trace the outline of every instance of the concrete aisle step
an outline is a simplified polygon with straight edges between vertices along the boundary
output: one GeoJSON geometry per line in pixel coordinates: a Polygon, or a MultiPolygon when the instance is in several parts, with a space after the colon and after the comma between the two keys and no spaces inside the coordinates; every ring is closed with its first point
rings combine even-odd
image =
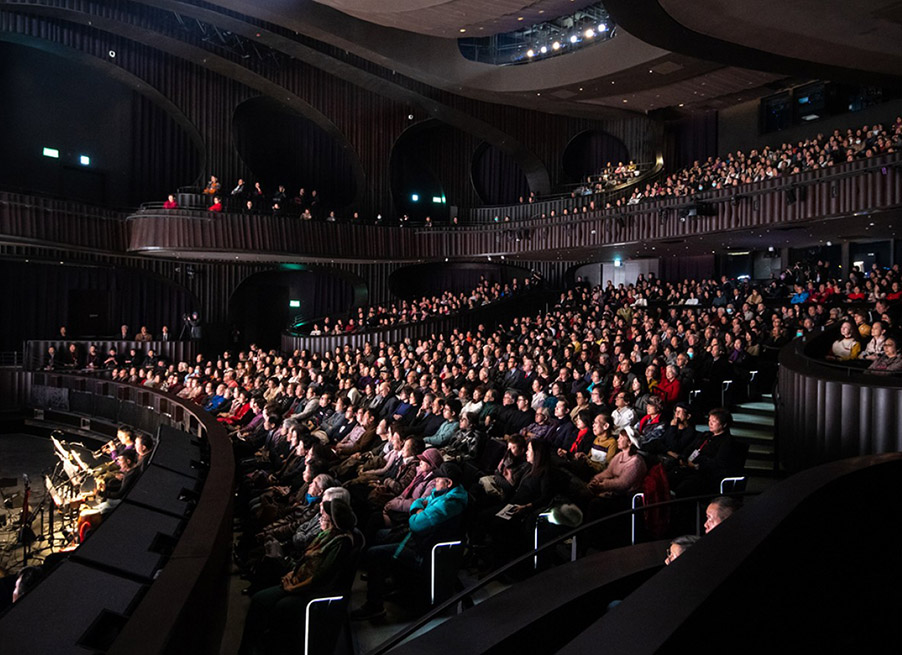
{"type": "Polygon", "coordinates": [[[772,428],[774,424],[774,415],[757,414],[747,413],[742,411],[732,413],[734,425],[754,425],[767,426],[772,428]]]}

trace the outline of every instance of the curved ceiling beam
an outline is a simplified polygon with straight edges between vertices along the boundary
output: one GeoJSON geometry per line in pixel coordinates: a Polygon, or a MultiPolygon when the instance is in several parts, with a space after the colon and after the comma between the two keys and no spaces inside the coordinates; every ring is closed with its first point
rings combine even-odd
{"type": "MultiPolygon", "coordinates": [[[[518,162],[526,175],[531,190],[539,194],[548,194],[551,190],[550,176],[544,164],[524,145],[510,135],[479,119],[322,53],[300,43],[240,20],[174,0],[148,0],[142,4],[172,11],[209,23],[261,43],[368,90],[419,108],[431,116],[487,141],[506,152],[518,162]]],[[[19,12],[58,18],[113,33],[182,58],[253,88],[311,119],[352,153],[359,196],[365,188],[365,176],[356,151],[332,122],[311,105],[282,87],[251,71],[228,60],[176,39],[130,24],[81,12],[35,4],[23,4],[14,0],[0,0],[0,7],[19,12]]]]}
{"type": "Polygon", "coordinates": [[[224,77],[232,79],[273,99],[307,118],[335,139],[349,153],[356,184],[357,201],[364,191],[366,180],[359,155],[338,127],[317,109],[295,94],[260,75],[226,59],[184,42],[147,29],[117,20],[80,11],[35,4],[24,4],[0,0],[0,9],[5,8],[20,13],[57,19],[110,33],[150,47],[208,69],[224,77]]]}
{"type": "MultiPolygon", "coordinates": [[[[35,37],[9,32],[0,32],[0,41],[11,43],[43,51],[89,67],[115,80],[142,95],[165,111],[187,134],[197,150],[199,160],[203,166],[205,147],[204,139],[194,123],[170,100],[158,90],[142,79],[121,67],[76,49],[35,37]]],[[[203,169],[197,171],[197,178],[201,179],[203,169]]]]}
{"type": "Polygon", "coordinates": [[[628,30],[643,40],[656,46],[687,55],[751,69],[809,78],[848,82],[856,84],[869,83],[901,85],[902,77],[884,75],[785,56],[715,38],[692,30],[679,23],[663,9],[657,0],[605,0],[605,6],[616,23],[628,30]]]}
{"type": "Polygon", "coordinates": [[[359,87],[420,109],[430,116],[480,138],[500,148],[516,160],[524,171],[531,189],[538,194],[546,194],[551,192],[550,176],[544,164],[524,145],[508,134],[477,118],[357,67],[288,38],[242,20],[176,0],[139,0],[142,4],[176,12],[184,16],[203,21],[257,42],[329,73],[359,87]]]}
{"type": "Polygon", "coordinates": [[[528,109],[597,120],[631,118],[641,114],[617,108],[593,106],[536,96],[536,92],[569,84],[578,84],[621,73],[627,68],[640,67],[667,55],[667,51],[645,43],[620,30],[617,38],[562,56],[520,66],[498,66],[470,61],[461,54],[456,39],[443,39],[372,24],[311,0],[210,0],[211,4],[282,27],[341,49],[418,81],[454,94],[486,102],[503,103],[528,109]]]}

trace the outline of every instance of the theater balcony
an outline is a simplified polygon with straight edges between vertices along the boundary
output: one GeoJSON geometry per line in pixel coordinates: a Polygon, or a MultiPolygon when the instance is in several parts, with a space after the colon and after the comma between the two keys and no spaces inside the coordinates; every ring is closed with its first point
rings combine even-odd
{"type": "Polygon", "coordinates": [[[784,468],[793,471],[844,458],[902,451],[902,433],[898,408],[902,405],[902,377],[901,373],[883,374],[866,371],[869,362],[857,360],[850,362],[838,362],[825,359],[834,340],[839,337],[839,328],[835,327],[789,343],[780,351],[776,407],[776,434],[778,455],[784,468]]]}
{"type": "MultiPolygon", "coordinates": [[[[435,261],[502,256],[512,260],[596,260],[608,254],[625,257],[662,255],[665,247],[675,254],[691,249],[758,248],[805,245],[792,239],[803,235],[818,241],[864,238],[877,233],[890,235],[893,215],[902,205],[902,157],[897,153],[748,185],[702,192],[690,197],[665,198],[617,208],[526,218],[498,223],[484,222],[483,209],[459,225],[405,226],[366,223],[303,221],[296,218],[184,210],[141,209],[123,220],[119,213],[67,202],[9,193],[0,193],[0,242],[51,245],[87,251],[230,261],[288,260],[366,262],[391,260],[397,262],[435,261]]],[[[523,205],[491,209],[492,215],[521,215],[523,205]]]]}
{"type": "MultiPolygon", "coordinates": [[[[623,256],[654,255],[650,248],[656,242],[687,245],[693,236],[692,248],[762,247],[787,245],[791,230],[818,223],[825,240],[866,234],[870,224],[902,206],[902,161],[898,153],[834,167],[727,189],[707,191],[690,198],[670,198],[624,207],[497,223],[466,222],[456,226],[400,226],[302,221],[296,218],[184,211],[143,210],[128,217],[128,251],[138,254],[232,260],[304,258],[313,261],[357,261],[390,260],[401,262],[500,256],[530,260],[577,260],[597,256],[613,246],[623,251],[623,256]]],[[[517,214],[514,206],[506,213],[517,214]]]]}

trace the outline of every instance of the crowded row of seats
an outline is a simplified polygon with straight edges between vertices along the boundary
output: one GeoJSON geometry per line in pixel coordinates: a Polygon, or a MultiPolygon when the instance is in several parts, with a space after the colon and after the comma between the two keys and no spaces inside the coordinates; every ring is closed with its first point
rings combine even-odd
{"type": "MultiPolygon", "coordinates": [[[[480,559],[475,566],[493,567],[526,547],[534,516],[552,505],[572,505],[588,519],[620,510],[635,491],[645,491],[650,497],[717,492],[721,478],[742,473],[746,446],[729,435],[730,415],[722,409],[724,380],[745,380],[761,364],[763,349],[788,343],[809,320],[832,321],[827,305],[792,303],[795,284],[824,273],[796,267],[766,286],[726,279],[669,284],[654,278],[640,278],[635,285],[569,288],[552,310],[487,332],[449,335],[420,343],[285,355],[255,350],[222,357],[184,376],[172,369],[166,389],[198,402],[231,429],[241,466],[239,482],[240,534],[235,550],[254,591],[265,592],[304,561],[322,526],[322,498],[343,497],[355,518],[330,516],[352,534],[357,530],[369,546],[362,557],[373,589],[361,617],[380,615],[384,573],[402,560],[415,570],[431,540],[411,537],[410,511],[450,493],[434,493],[439,480],[460,492],[453,504],[467,507],[466,533],[480,559]],[[668,305],[664,302],[685,293],[684,302],[699,290],[713,299],[707,304],[668,305]],[[695,426],[707,417],[708,430],[695,426]]],[[[264,638],[272,623],[254,613],[248,640],[264,638]]],[[[441,526],[440,536],[461,535],[462,519],[441,526]]],[[[284,601],[282,592],[268,591],[265,605],[284,601]]],[[[354,552],[361,538],[352,536],[348,552],[354,552]]]]}
{"type": "MultiPolygon", "coordinates": [[[[889,123],[869,125],[824,133],[802,141],[709,158],[636,188],[630,187],[607,198],[585,199],[638,179],[643,172],[635,163],[609,165],[597,176],[589,176],[586,184],[573,191],[568,206],[546,212],[537,211],[537,217],[580,214],[618,207],[625,207],[662,198],[689,197],[712,190],[726,189],[815,170],[825,169],[845,163],[897,152],[902,148],[902,116],[889,123]]],[[[339,220],[383,224],[383,213],[370,222],[355,212],[349,216],[337,216],[335,210],[324,210],[315,190],[308,194],[303,187],[292,198],[281,184],[273,193],[265,193],[258,181],[252,188],[241,179],[227,197],[216,176],[211,177],[205,188],[190,196],[188,208],[205,208],[214,212],[229,211],[240,213],[284,215],[335,222],[339,220]]],[[[496,209],[494,222],[510,222],[510,212],[496,209]]],[[[519,200],[519,204],[535,204],[543,199],[532,193],[519,200]]],[[[162,207],[168,210],[177,209],[180,205],[173,194],[162,207]]],[[[410,223],[410,217],[402,215],[396,220],[386,221],[403,226],[410,223]]],[[[449,224],[467,223],[455,216],[449,219],[449,224]]],[[[425,223],[432,226],[437,222],[430,218],[425,223]]]]}

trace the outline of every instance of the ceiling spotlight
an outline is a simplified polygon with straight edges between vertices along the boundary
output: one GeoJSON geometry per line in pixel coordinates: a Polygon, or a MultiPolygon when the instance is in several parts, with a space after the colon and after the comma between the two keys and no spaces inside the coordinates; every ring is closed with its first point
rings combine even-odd
{"type": "Polygon", "coordinates": [[[533,49],[529,49],[526,53],[527,57],[529,57],[531,58],[535,56],[535,52],[533,49]]]}
{"type": "Polygon", "coordinates": [[[606,24],[602,23],[598,25],[598,32],[600,32],[601,33],[606,31],[608,29],[607,28],[606,24]]]}
{"type": "Polygon", "coordinates": [[[557,50],[559,50],[561,46],[560,42],[556,41],[552,43],[552,49],[556,51],[557,50]]]}
{"type": "Polygon", "coordinates": [[[466,28],[460,28],[460,33],[464,33],[466,32],[466,28]]]}
{"type": "Polygon", "coordinates": [[[546,54],[548,50],[546,46],[542,46],[540,49],[540,53],[545,54],[546,54]]]}
{"type": "Polygon", "coordinates": [[[570,36],[570,43],[574,44],[577,43],[578,39],[578,36],[575,34],[570,36]]]}
{"type": "Polygon", "coordinates": [[[584,34],[586,38],[593,38],[595,35],[595,31],[591,28],[590,28],[586,30],[584,34]]]}

